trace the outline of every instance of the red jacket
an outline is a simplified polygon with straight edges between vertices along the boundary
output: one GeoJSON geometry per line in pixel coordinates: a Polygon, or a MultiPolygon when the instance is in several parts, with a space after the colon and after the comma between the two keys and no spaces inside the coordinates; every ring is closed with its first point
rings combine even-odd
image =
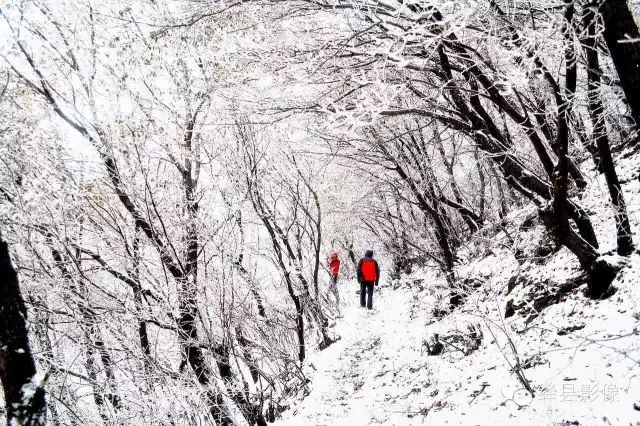
{"type": "Polygon", "coordinates": [[[379,280],[380,276],[380,272],[379,267],[377,261],[373,259],[373,251],[367,250],[364,258],[360,259],[357,268],[358,282],[373,282],[377,284],[379,280]]]}
{"type": "Polygon", "coordinates": [[[337,277],[339,273],[340,265],[340,261],[338,258],[338,254],[334,252],[334,253],[331,254],[329,265],[330,271],[332,277],[337,277]]]}

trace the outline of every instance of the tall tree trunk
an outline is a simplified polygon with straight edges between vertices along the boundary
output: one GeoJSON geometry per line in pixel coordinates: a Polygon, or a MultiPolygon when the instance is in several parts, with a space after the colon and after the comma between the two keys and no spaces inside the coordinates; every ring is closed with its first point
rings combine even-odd
{"type": "Polygon", "coordinates": [[[255,359],[250,350],[250,343],[244,335],[243,328],[238,324],[235,329],[236,333],[236,339],[242,350],[242,355],[249,369],[254,384],[258,383],[260,376],[260,372],[257,364],[255,359]]]}
{"type": "Polygon", "coordinates": [[[304,326],[304,320],[305,310],[300,296],[296,294],[293,284],[290,272],[284,261],[283,249],[278,239],[279,232],[276,231],[277,225],[271,221],[258,190],[253,185],[250,177],[248,182],[250,198],[255,212],[259,216],[269,235],[276,255],[276,260],[281,271],[286,284],[288,293],[295,306],[296,316],[296,333],[298,340],[298,361],[302,364],[306,356],[304,326]]]}
{"type": "Polygon", "coordinates": [[[96,349],[102,365],[108,390],[103,395],[111,404],[115,410],[121,409],[121,399],[117,387],[117,383],[114,371],[114,363],[111,354],[105,344],[103,334],[96,314],[89,301],[89,295],[84,280],[81,276],[78,281],[78,290],[82,298],[79,308],[82,314],[84,331],[87,343],[88,358],[90,350],[92,357],[96,349]]]}
{"type": "MultiPolygon", "coordinates": [[[[187,218],[184,233],[184,270],[176,277],[179,287],[179,307],[178,330],[184,359],[191,367],[199,383],[205,388],[210,412],[217,424],[222,425],[232,425],[234,422],[227,412],[222,395],[212,389],[215,385],[211,372],[200,345],[200,341],[196,323],[199,313],[197,302],[198,257],[199,253],[199,236],[197,226],[197,218],[199,207],[196,194],[196,182],[192,175],[191,160],[187,160],[186,165],[182,173],[185,196],[185,210],[187,218]]],[[[186,147],[191,152],[191,140],[194,123],[192,119],[187,126],[186,147]]]]}
{"type": "Polygon", "coordinates": [[[133,279],[136,285],[133,287],[134,303],[135,308],[138,319],[138,335],[140,346],[142,353],[142,359],[146,377],[151,373],[151,349],[148,335],[147,324],[144,318],[144,308],[142,292],[142,288],[140,280],[140,240],[139,229],[135,225],[134,232],[134,237],[132,246],[133,266],[133,279]]]}
{"type": "Polygon", "coordinates": [[[256,302],[258,313],[262,318],[266,318],[266,312],[262,295],[260,293],[259,288],[259,284],[253,276],[249,272],[244,265],[245,234],[242,216],[242,212],[239,210],[236,215],[236,224],[238,228],[240,236],[239,246],[240,248],[240,252],[237,258],[232,262],[234,267],[238,270],[243,278],[249,286],[250,291],[256,302]]]}
{"type": "Polygon", "coordinates": [[[604,31],[603,35],[619,77],[621,85],[630,108],[631,114],[635,122],[636,129],[640,129],[640,40],[640,33],[632,13],[626,0],[602,0],[599,8],[604,24],[604,31]]]}
{"type": "Polygon", "coordinates": [[[485,214],[486,192],[486,181],[485,176],[482,165],[482,158],[479,151],[477,145],[474,149],[474,156],[478,174],[479,180],[479,195],[480,199],[479,204],[479,217],[484,218],[485,214]]]}
{"type": "MultiPolygon", "coordinates": [[[[444,84],[449,90],[451,101],[460,114],[469,120],[470,128],[463,130],[474,139],[482,150],[488,153],[501,171],[510,185],[524,196],[540,205],[543,200],[555,199],[555,204],[562,208],[556,213],[541,209],[540,215],[546,226],[552,230],[560,242],[576,255],[584,271],[589,275],[592,297],[600,297],[607,289],[615,274],[614,268],[603,261],[598,260],[597,243],[594,230],[588,217],[581,208],[566,198],[568,181],[564,175],[569,173],[569,161],[566,157],[568,145],[560,149],[562,176],[554,174],[553,170],[547,172],[554,180],[553,186],[525,169],[511,154],[505,151],[505,140],[501,134],[494,134],[495,126],[487,127],[486,122],[487,118],[480,103],[474,101],[473,110],[469,107],[460,89],[455,85],[449,60],[442,46],[438,50],[440,63],[444,74],[444,84]],[[579,231],[578,236],[563,218],[565,215],[574,220],[579,231]],[[555,188],[561,190],[560,194],[556,193],[555,188]]],[[[479,79],[497,106],[503,109],[519,122],[526,122],[527,118],[514,110],[491,83],[490,79],[474,66],[469,69],[474,71],[473,76],[479,79]]],[[[568,144],[568,106],[562,101],[562,110],[557,116],[565,120],[563,133],[567,137],[558,137],[561,144],[568,144]]],[[[549,162],[544,146],[537,146],[539,141],[532,132],[529,137],[544,164],[549,162]]],[[[466,81],[470,82],[469,73],[464,73],[466,81]]]]}
{"type": "Polygon", "coordinates": [[[95,348],[93,344],[93,336],[85,325],[83,329],[85,364],[86,373],[91,382],[92,392],[94,402],[96,405],[98,412],[104,423],[109,423],[110,419],[104,393],[99,384],[98,371],[95,359],[95,348]]]}
{"type": "Polygon", "coordinates": [[[605,261],[598,259],[599,255],[595,248],[576,234],[569,225],[567,196],[568,190],[568,118],[576,88],[577,74],[577,62],[575,52],[573,48],[572,23],[574,12],[573,0],[568,0],[565,12],[563,29],[565,40],[565,54],[566,78],[564,98],[558,109],[558,162],[555,167],[553,184],[554,188],[554,194],[552,202],[552,212],[543,214],[543,220],[546,226],[552,231],[554,236],[574,254],[589,277],[589,288],[592,297],[600,297],[607,291],[611,282],[617,273],[616,269],[605,261]]]}
{"type": "Polygon", "coordinates": [[[247,422],[251,426],[257,424],[259,426],[266,426],[266,421],[261,411],[261,407],[252,403],[241,389],[237,386],[230,362],[230,349],[228,345],[224,343],[218,345],[214,350],[216,354],[216,362],[220,376],[226,387],[230,398],[238,407],[241,411],[247,422]]]}
{"type": "Polygon", "coordinates": [[[354,267],[354,269],[357,265],[358,260],[356,255],[354,251],[353,242],[354,241],[349,240],[345,240],[343,247],[345,247],[347,251],[348,255],[349,258],[354,267]]]}
{"type": "Polygon", "coordinates": [[[586,35],[582,41],[587,60],[588,95],[588,105],[593,127],[593,134],[598,148],[601,161],[601,166],[604,173],[614,212],[614,219],[616,224],[617,240],[617,250],[620,255],[630,255],[634,247],[632,233],[624,197],[614,164],[610,148],[610,143],[604,113],[604,109],[600,95],[601,73],[597,48],[596,14],[592,9],[586,9],[583,18],[583,24],[586,35]]]}
{"type": "Polygon", "coordinates": [[[566,72],[565,95],[558,107],[558,122],[557,149],[558,161],[553,174],[554,178],[553,183],[554,187],[553,208],[556,224],[556,232],[561,239],[568,234],[570,227],[566,206],[568,195],[568,167],[569,113],[575,92],[577,76],[577,69],[575,53],[572,47],[572,23],[574,12],[573,0],[566,0],[565,20],[563,24],[563,31],[565,39],[565,62],[566,72]]]}
{"type": "Polygon", "coordinates": [[[44,426],[46,422],[46,404],[44,387],[36,380],[36,368],[28,338],[26,322],[27,312],[25,304],[20,291],[17,274],[12,264],[7,244],[0,233],[0,325],[0,378],[4,392],[5,410],[7,425],[44,426]]]}
{"type": "Polygon", "coordinates": [[[495,182],[498,191],[499,203],[499,208],[498,215],[501,220],[505,220],[509,210],[508,209],[506,199],[506,195],[503,186],[502,180],[496,171],[492,161],[487,162],[487,163],[495,182]]]}

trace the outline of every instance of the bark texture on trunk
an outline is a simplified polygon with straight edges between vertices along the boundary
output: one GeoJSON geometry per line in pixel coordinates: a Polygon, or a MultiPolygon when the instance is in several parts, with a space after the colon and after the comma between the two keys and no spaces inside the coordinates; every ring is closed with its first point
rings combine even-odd
{"type": "Polygon", "coordinates": [[[640,40],[640,32],[626,0],[604,0],[600,5],[600,11],[604,24],[604,31],[603,35],[620,79],[620,83],[625,94],[636,128],[640,129],[640,40]]]}
{"type": "Polygon", "coordinates": [[[596,16],[593,10],[587,9],[584,14],[583,25],[587,35],[581,40],[586,54],[587,64],[588,92],[588,105],[593,127],[593,134],[599,153],[601,169],[604,173],[614,212],[614,217],[616,225],[618,255],[630,255],[634,248],[632,234],[625,200],[617,174],[610,149],[610,142],[604,114],[604,107],[600,96],[601,72],[597,47],[597,41],[596,16]]]}
{"type": "Polygon", "coordinates": [[[11,262],[8,246],[0,234],[0,378],[4,392],[7,425],[17,425],[33,426],[46,424],[46,411],[45,391],[42,385],[36,381],[36,368],[29,342],[26,321],[27,313],[25,304],[20,292],[17,274],[11,262]]]}

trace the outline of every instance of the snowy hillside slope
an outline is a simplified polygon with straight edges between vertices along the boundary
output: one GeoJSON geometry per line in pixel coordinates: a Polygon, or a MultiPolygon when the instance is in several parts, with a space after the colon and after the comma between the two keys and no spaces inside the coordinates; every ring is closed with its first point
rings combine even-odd
{"type": "MultiPolygon", "coordinates": [[[[512,214],[514,225],[507,230],[512,240],[504,232],[480,234],[460,253],[459,281],[467,282],[465,303],[440,318],[433,314],[449,300],[436,296],[444,292],[445,280],[434,270],[415,271],[398,282],[385,282],[374,296],[374,310],[369,312],[358,307],[355,282],[342,282],[342,297],[349,305],[333,330],[341,339],[327,349],[312,355],[306,368],[310,380],[308,396],[290,400],[291,407],[276,425],[434,425],[449,424],[472,425],[601,425],[640,425],[640,411],[634,410],[633,403],[640,398],[640,256],[636,253],[625,259],[616,259],[624,266],[614,282],[616,293],[604,300],[592,300],[585,296],[586,285],[580,281],[576,260],[564,249],[545,256],[542,227],[539,223],[527,224],[533,210],[525,208],[512,214]],[[429,355],[428,349],[437,349],[435,334],[444,346],[441,355],[429,355]],[[522,383],[529,383],[535,394],[533,398],[522,383]],[[522,372],[523,380],[519,380],[515,371],[522,372]]],[[[594,222],[604,253],[614,248],[611,213],[601,207],[606,188],[601,176],[589,185],[582,201],[587,208],[595,212],[594,222]]],[[[640,191],[638,162],[628,157],[619,164],[634,230],[639,228],[640,191]]]]}

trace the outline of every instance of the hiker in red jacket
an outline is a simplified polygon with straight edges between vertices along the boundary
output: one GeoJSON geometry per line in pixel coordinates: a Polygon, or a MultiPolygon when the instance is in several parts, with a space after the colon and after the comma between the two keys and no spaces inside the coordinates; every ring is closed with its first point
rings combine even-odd
{"type": "Polygon", "coordinates": [[[330,257],[329,262],[329,270],[331,277],[330,288],[336,300],[337,309],[338,315],[340,315],[339,300],[339,295],[337,286],[337,282],[340,268],[340,261],[338,257],[338,252],[333,252],[330,257]]]}
{"type": "Polygon", "coordinates": [[[368,309],[372,309],[372,298],[374,285],[377,286],[380,275],[379,267],[377,261],[373,259],[373,250],[367,250],[364,257],[358,262],[357,271],[357,276],[360,283],[360,301],[361,307],[365,307],[365,296],[368,296],[366,300],[366,306],[368,309]]]}

